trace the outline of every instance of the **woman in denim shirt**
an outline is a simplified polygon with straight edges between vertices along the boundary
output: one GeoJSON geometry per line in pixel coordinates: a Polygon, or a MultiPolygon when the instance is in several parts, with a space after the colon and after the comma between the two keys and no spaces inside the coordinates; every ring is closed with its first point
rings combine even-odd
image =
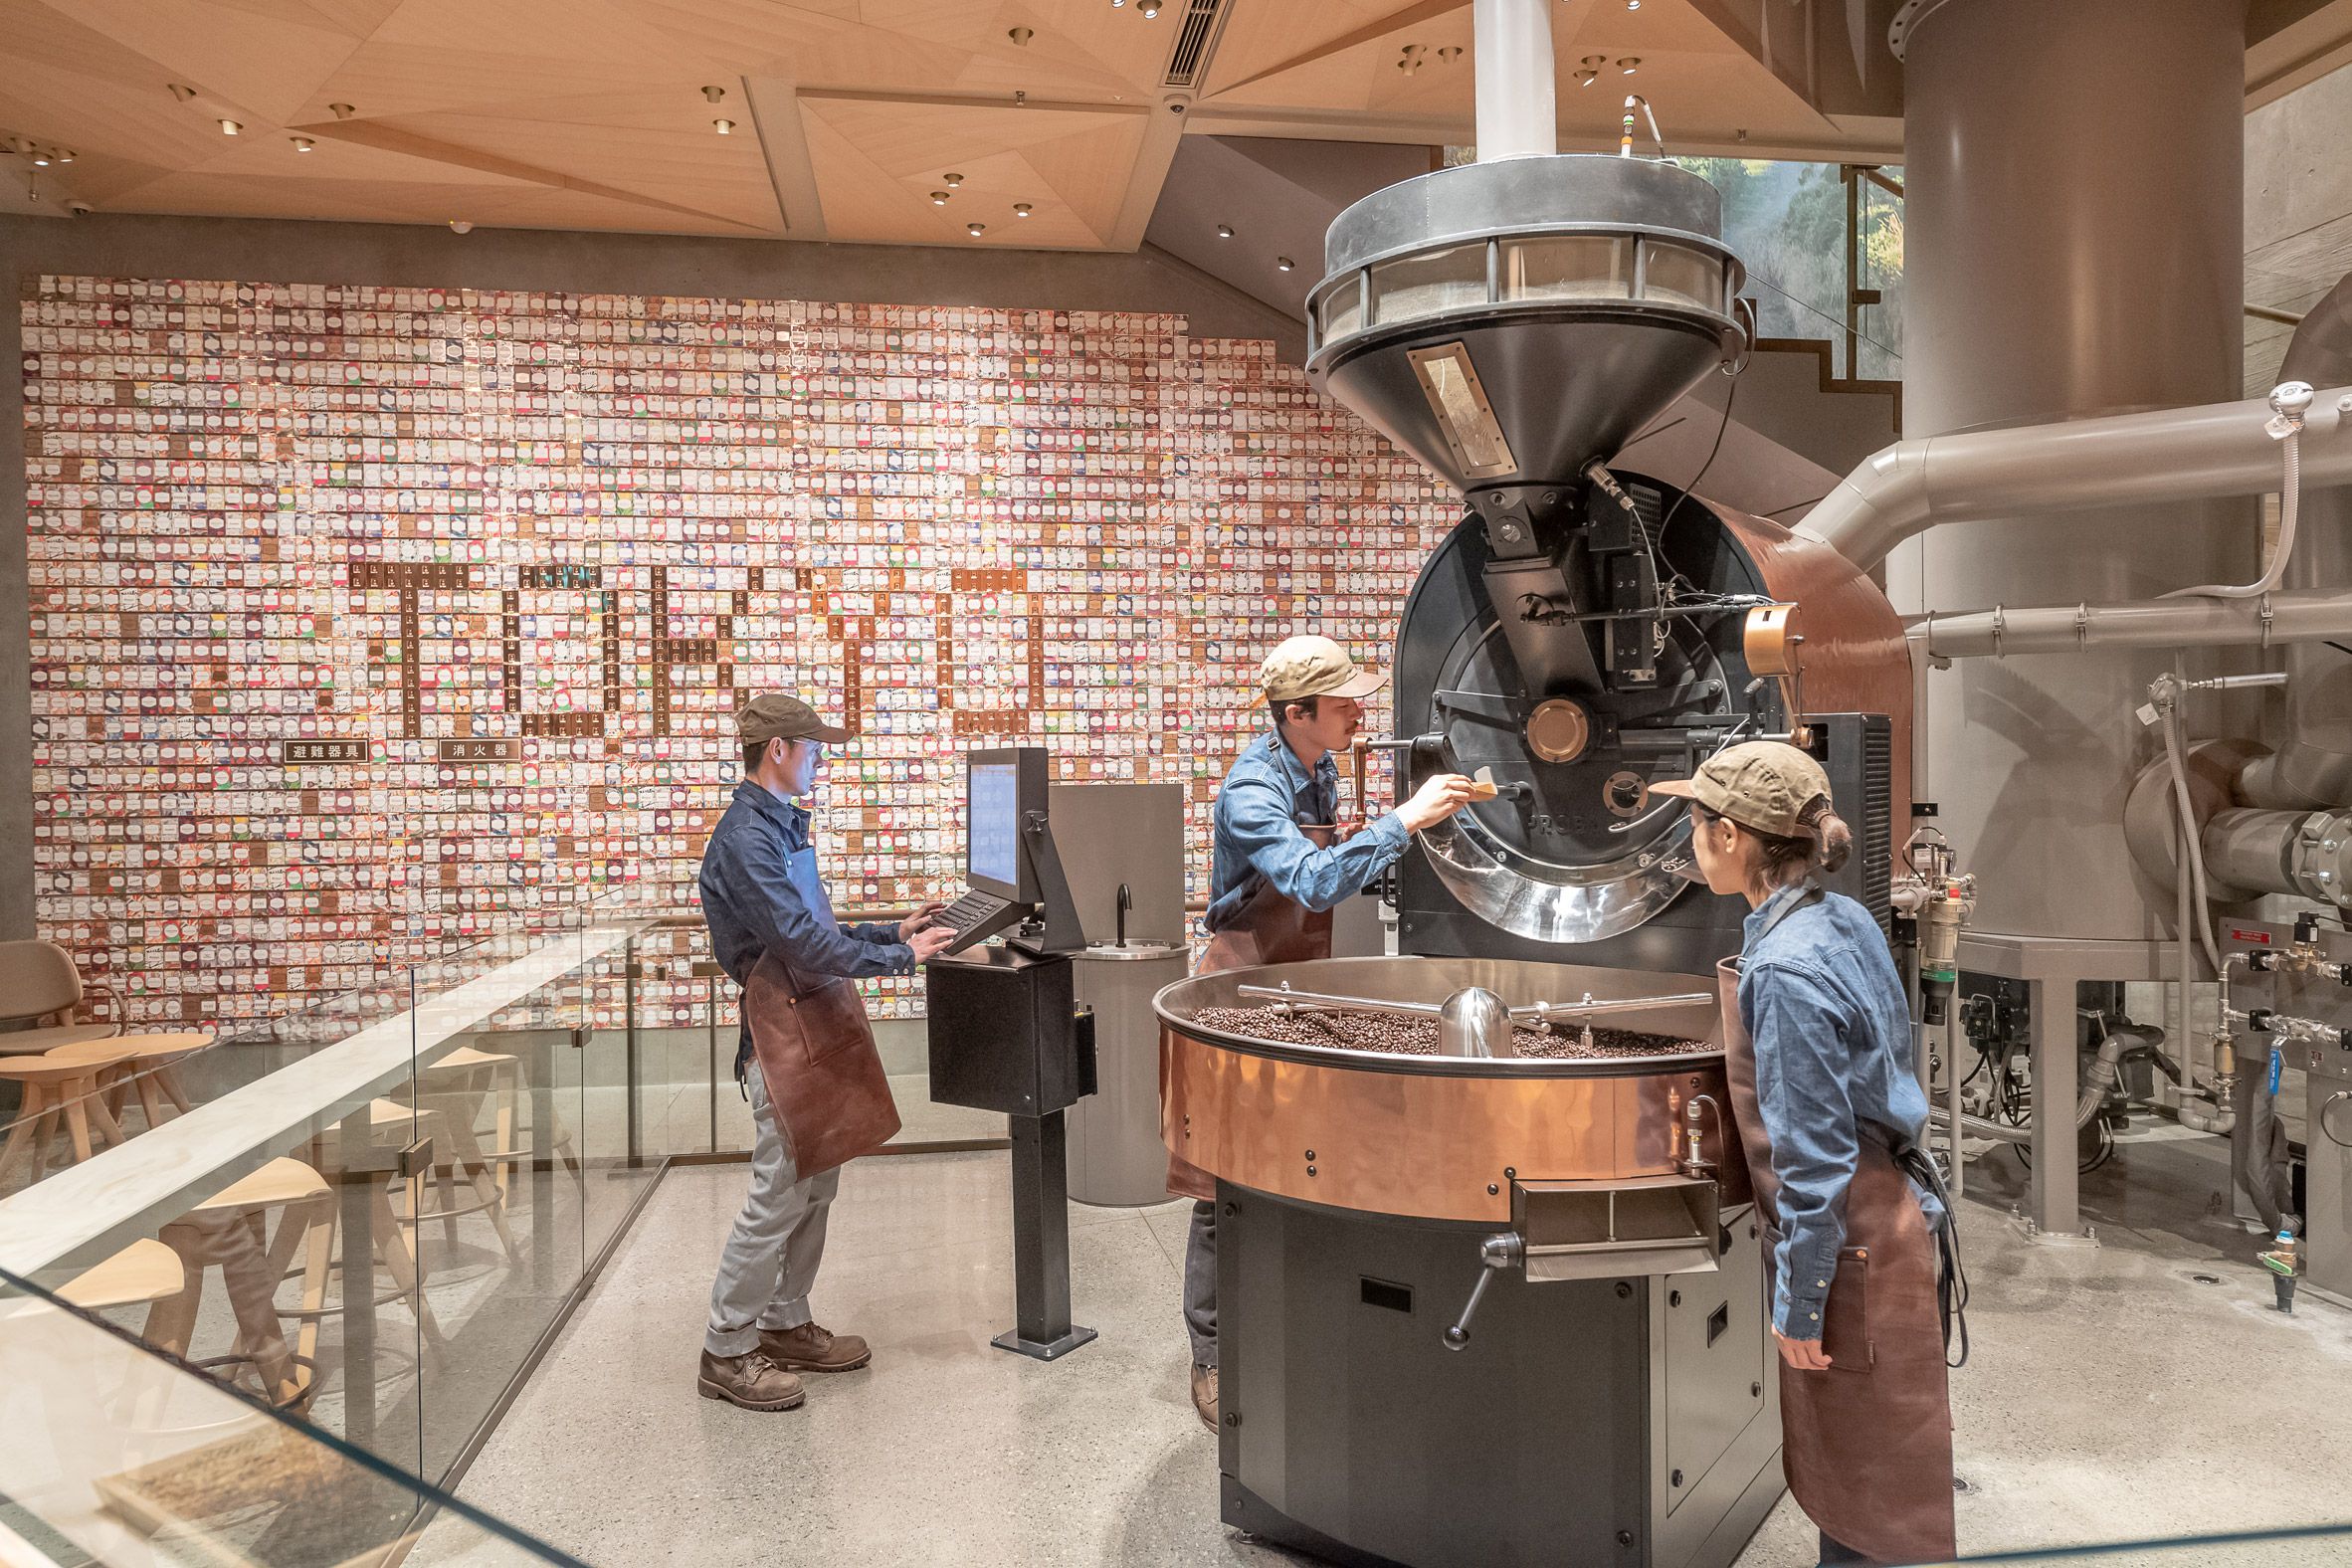
{"type": "Polygon", "coordinates": [[[1821,1530],[1824,1563],[1907,1563],[1954,1558],[1950,1415],[1932,1228],[1948,1223],[1940,1204],[1913,1182],[1897,1159],[1916,1147],[1929,1108],[1916,1077],[1907,997],[1878,924],[1859,902],[1818,886],[1816,872],[1835,873],[1851,853],[1852,833],[1832,808],[1828,779],[1813,758],[1785,743],[1760,741],[1723,749],[1687,780],[1655,785],[1652,792],[1690,800],[1694,857],[1710,890],[1748,899],[1735,997],[1726,995],[1725,1032],[1733,1109],[1767,1230],[1771,1320],[1780,1366],[1785,1468],[1792,1492],[1821,1530]]]}

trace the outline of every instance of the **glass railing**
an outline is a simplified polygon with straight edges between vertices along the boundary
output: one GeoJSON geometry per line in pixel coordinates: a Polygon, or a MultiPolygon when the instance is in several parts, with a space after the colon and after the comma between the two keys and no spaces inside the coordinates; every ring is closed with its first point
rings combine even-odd
{"type": "MultiPolygon", "coordinates": [[[[73,1568],[91,1565],[198,1564],[258,1568],[462,1563],[483,1568],[577,1561],[473,1509],[374,1456],[228,1388],[25,1281],[0,1273],[0,1562],[73,1568]]],[[[86,1288],[148,1289],[176,1266],[170,1249],[150,1242],[102,1279],[85,1279],[86,1288]]]]}
{"type": "MultiPolygon", "coordinates": [[[[430,1482],[462,1470],[670,1160],[737,1156],[751,1143],[750,1110],[735,1082],[737,989],[716,970],[698,914],[614,898],[471,942],[265,1025],[166,1033],[133,1030],[37,1054],[0,1055],[0,1088],[20,1095],[0,1133],[0,1267],[96,1309],[124,1330],[430,1482]]],[[[881,1015],[875,1031],[902,1117],[898,1148],[969,1147],[1003,1140],[1003,1117],[929,1104],[921,1020],[881,1015]]],[[[902,986],[878,1011],[905,1011],[902,986]]]]}
{"type": "Polygon", "coordinates": [[[1967,1556],[1967,1563],[2023,1565],[2027,1568],[2080,1564],[2085,1568],[2278,1568],[2289,1564],[2304,1568],[2352,1563],[2352,1523],[2161,1539],[2098,1543],[1967,1556]]]}

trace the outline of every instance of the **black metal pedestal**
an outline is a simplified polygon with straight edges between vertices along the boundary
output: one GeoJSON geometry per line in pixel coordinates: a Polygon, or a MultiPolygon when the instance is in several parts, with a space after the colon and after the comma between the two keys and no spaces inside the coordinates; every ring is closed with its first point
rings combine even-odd
{"type": "Polygon", "coordinates": [[[992,1345],[1040,1360],[1054,1360],[1096,1338],[1096,1330],[1071,1323],[1066,1115],[1058,1110],[1043,1116],[1010,1115],[1017,1321],[1015,1328],[992,1338],[992,1345]]]}

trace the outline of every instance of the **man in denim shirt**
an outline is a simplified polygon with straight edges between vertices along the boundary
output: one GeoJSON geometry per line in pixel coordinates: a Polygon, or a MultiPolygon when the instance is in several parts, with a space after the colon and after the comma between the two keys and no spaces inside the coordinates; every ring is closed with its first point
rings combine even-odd
{"type": "MultiPolygon", "coordinates": [[[[932,924],[933,904],[899,923],[838,923],[817,877],[807,811],[795,802],[813,789],[826,746],[849,739],[848,731],[824,723],[809,705],[777,692],[751,698],[736,714],[745,775],[705,849],[698,888],[715,960],[741,986],[764,956],[774,952],[799,975],[854,978],[905,974],[953,940],[953,932],[932,924]]],[[[796,1372],[842,1372],[867,1364],[872,1354],[862,1337],[832,1334],[812,1320],[807,1298],[823,1252],[828,1210],[839,1185],[838,1167],[800,1179],[781,1112],[770,1103],[765,1077],[756,1070],[748,1020],[741,1032],[735,1071],[752,1107],[755,1127],[750,1191],[721,1256],[697,1381],[702,1396],[761,1411],[791,1410],[806,1397],[796,1372]]]]}
{"type": "MultiPolygon", "coordinates": [[[[1228,773],[1215,804],[1210,907],[1204,922],[1212,936],[1199,965],[1202,971],[1330,957],[1331,910],[1340,900],[1360,891],[1401,856],[1412,835],[1452,816],[1471,797],[1471,781],[1454,773],[1435,776],[1397,812],[1352,832],[1336,825],[1338,778],[1333,753],[1347,748],[1363,723],[1361,699],[1379,688],[1385,677],[1357,670],[1336,642],[1303,635],[1282,643],[1262,666],[1261,682],[1274,729],[1251,743],[1228,773]]],[[[1196,1199],[1185,1264],[1184,1311],[1194,1359],[1191,1383],[1196,1411],[1212,1429],[1217,1425],[1217,1261],[1213,1178],[1171,1154],[1169,1190],[1196,1199]]]]}

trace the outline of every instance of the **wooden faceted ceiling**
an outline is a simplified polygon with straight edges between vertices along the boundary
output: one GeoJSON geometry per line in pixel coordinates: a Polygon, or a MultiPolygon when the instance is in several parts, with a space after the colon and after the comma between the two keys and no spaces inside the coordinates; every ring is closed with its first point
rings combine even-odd
{"type": "MultiPolygon", "coordinates": [[[[1185,134],[1441,145],[1473,137],[1470,0],[0,0],[0,175],[22,181],[29,209],[220,215],[1087,250],[1135,249],[1185,134]]],[[[1625,93],[1650,99],[1674,150],[1877,162],[1900,158],[1900,73],[1883,43],[1891,0],[1563,0],[1552,8],[1563,147],[1614,147],[1625,93]]],[[[2278,91],[2337,60],[2352,29],[2352,0],[2256,0],[2281,15],[2250,55],[2250,93],[2278,91]]]]}

